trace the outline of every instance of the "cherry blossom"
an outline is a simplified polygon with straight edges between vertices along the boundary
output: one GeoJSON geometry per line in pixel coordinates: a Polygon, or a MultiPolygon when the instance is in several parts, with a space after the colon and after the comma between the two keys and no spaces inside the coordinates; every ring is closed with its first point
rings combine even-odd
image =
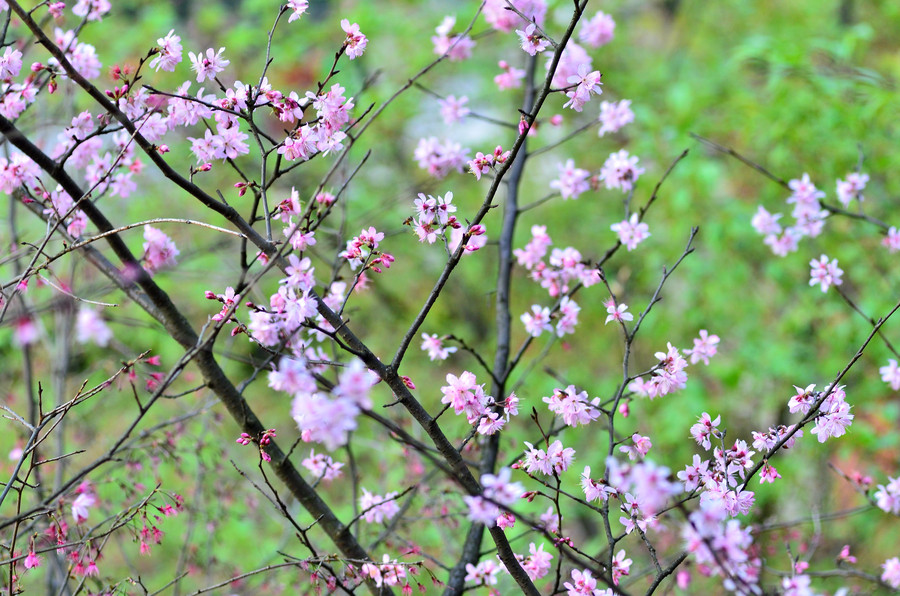
{"type": "Polygon", "coordinates": [[[883,570],[881,577],[881,579],[893,588],[900,588],[900,558],[894,556],[893,558],[886,560],[881,566],[883,570]]]}
{"type": "Polygon", "coordinates": [[[440,141],[435,137],[420,139],[413,155],[420,168],[427,170],[430,175],[439,179],[443,178],[452,171],[462,172],[468,160],[468,149],[464,149],[460,144],[449,140],[440,141]]]}
{"type": "Polygon", "coordinates": [[[467,35],[451,35],[451,32],[456,22],[455,16],[446,16],[441,23],[435,30],[437,34],[431,38],[434,48],[434,53],[441,56],[446,55],[450,61],[461,61],[469,58],[476,43],[467,35]]]}
{"type": "Polygon", "coordinates": [[[515,30],[520,39],[522,49],[527,53],[532,56],[542,52],[550,46],[550,42],[538,32],[536,32],[536,25],[532,23],[527,26],[525,30],[515,30]]]}
{"type": "Polygon", "coordinates": [[[356,23],[351,24],[348,19],[342,19],[340,24],[342,29],[346,34],[346,38],[344,42],[346,49],[346,54],[350,60],[352,60],[362,55],[366,48],[368,40],[365,35],[361,33],[359,25],[356,23]]]}
{"type": "Polygon", "coordinates": [[[611,225],[610,229],[618,234],[620,242],[625,245],[628,251],[633,250],[637,245],[650,236],[648,223],[642,222],[638,222],[638,213],[632,213],[629,219],[611,225]]]}
{"type": "Polygon", "coordinates": [[[633,320],[633,314],[628,312],[628,306],[623,303],[616,304],[614,299],[612,297],[604,303],[608,314],[604,324],[614,321],[621,323],[633,320]]]}
{"type": "Polygon", "coordinates": [[[359,498],[359,506],[362,513],[362,519],[369,523],[382,523],[386,521],[390,521],[400,510],[399,506],[396,501],[397,492],[389,492],[382,496],[371,493],[363,487],[362,494],[359,498]]]}
{"type": "Polygon", "coordinates": [[[501,60],[498,64],[502,71],[501,74],[495,76],[493,80],[500,90],[512,89],[520,87],[525,76],[525,71],[511,66],[505,61],[501,60]]]}
{"type": "Polygon", "coordinates": [[[440,113],[445,123],[449,125],[454,124],[459,122],[471,113],[470,109],[466,105],[468,102],[468,96],[462,96],[457,98],[453,95],[450,95],[445,98],[437,100],[440,105],[440,113]]]}
{"type": "Polygon", "coordinates": [[[197,83],[202,82],[205,80],[214,80],[218,73],[223,71],[231,62],[222,57],[225,48],[223,47],[216,52],[211,48],[206,50],[205,58],[201,52],[195,55],[192,51],[188,54],[192,64],[192,68],[197,74],[197,83]]]}
{"type": "Polygon", "coordinates": [[[182,60],[182,48],[180,36],[175,35],[173,28],[165,37],[157,39],[158,48],[158,52],[151,61],[149,66],[157,71],[160,69],[173,73],[176,67],[182,60]]]}
{"type": "Polygon", "coordinates": [[[690,363],[695,364],[701,361],[707,366],[709,363],[709,358],[717,354],[717,346],[720,340],[717,335],[709,335],[706,329],[699,330],[699,337],[693,340],[694,344],[694,348],[684,350],[685,354],[690,355],[690,363]]]}
{"type": "Polygon", "coordinates": [[[525,326],[526,331],[533,337],[539,337],[545,331],[553,332],[553,328],[550,322],[550,309],[536,304],[531,306],[531,313],[527,312],[521,315],[520,319],[525,326]]]}
{"type": "Polygon", "coordinates": [[[873,496],[877,507],[885,512],[892,513],[896,515],[900,514],[900,477],[896,478],[888,477],[888,483],[885,485],[879,484],[873,496]]]}
{"type": "MultiPolygon", "coordinates": [[[[496,30],[506,33],[510,32],[515,28],[523,25],[526,21],[517,13],[508,9],[507,0],[487,0],[484,5],[483,12],[486,21],[496,30]]],[[[543,25],[547,7],[546,0],[511,0],[511,4],[524,15],[528,22],[535,22],[539,27],[543,25]]]]}
{"type": "Polygon", "coordinates": [[[107,13],[111,10],[111,3],[107,0],[78,0],[75,4],[72,9],[73,14],[80,17],[86,17],[88,21],[97,21],[101,20],[103,15],[107,13]]]}
{"type": "Polygon", "coordinates": [[[456,346],[444,346],[442,338],[435,334],[430,334],[423,333],[421,336],[423,341],[421,346],[422,350],[427,351],[430,361],[447,359],[449,355],[457,351],[456,346]]]}
{"type": "Polygon", "coordinates": [[[879,372],[881,375],[883,381],[889,384],[894,391],[900,390],[900,367],[895,359],[888,359],[888,365],[879,368],[879,372]]]}
{"type": "Polygon", "coordinates": [[[299,19],[307,10],[309,5],[308,0],[287,0],[286,7],[292,11],[292,13],[288,19],[289,23],[299,19]]]}
{"type": "Polygon", "coordinates": [[[611,596],[615,593],[610,589],[597,589],[597,580],[591,575],[591,571],[588,569],[581,571],[577,569],[572,569],[571,574],[572,582],[564,582],[563,586],[567,591],[567,596],[611,596]]]}
{"type": "Polygon", "coordinates": [[[581,485],[587,501],[590,502],[596,500],[604,502],[612,495],[617,494],[617,490],[611,486],[604,480],[595,480],[590,477],[591,471],[590,466],[585,466],[581,478],[581,485]]]}
{"type": "Polygon", "coordinates": [[[561,417],[566,425],[574,428],[580,425],[586,425],[600,417],[601,413],[599,409],[600,397],[590,400],[586,391],[577,392],[575,385],[570,385],[565,389],[554,389],[552,396],[541,398],[548,406],[548,410],[561,417]]]}
{"type": "Polygon", "coordinates": [[[837,258],[829,261],[827,256],[823,254],[818,261],[814,259],[810,261],[811,268],[809,285],[812,286],[819,284],[823,293],[832,285],[838,286],[842,284],[842,278],[843,270],[839,268],[837,258]]]}
{"type": "Polygon", "coordinates": [[[550,187],[559,191],[563,199],[577,199],[579,195],[586,191],[590,188],[588,181],[590,174],[587,170],[576,168],[573,159],[568,159],[565,164],[558,164],[560,175],[558,179],[551,181],[550,187]]]}
{"type": "Polygon", "coordinates": [[[632,560],[627,558],[624,548],[617,553],[612,562],[613,563],[612,576],[615,585],[619,585],[619,579],[623,576],[628,576],[632,560]]]}
{"type": "Polygon", "coordinates": [[[533,582],[540,579],[548,574],[551,568],[551,563],[553,555],[544,551],[544,546],[543,542],[538,548],[533,542],[529,544],[529,555],[521,560],[521,564],[526,573],[533,582]]]}
{"type": "Polygon", "coordinates": [[[895,226],[891,226],[888,231],[885,238],[880,242],[883,246],[887,247],[890,253],[894,253],[900,250],[900,232],[895,226]]]}
{"type": "Polygon", "coordinates": [[[782,228],[778,221],[783,215],[779,213],[772,215],[764,207],[759,206],[757,212],[753,217],[751,221],[751,225],[759,234],[767,236],[775,235],[776,236],[782,232],[782,228]]]}
{"type": "Polygon", "coordinates": [[[601,125],[598,131],[598,136],[603,136],[607,133],[615,133],[629,123],[634,122],[634,114],[630,108],[631,100],[621,100],[618,102],[611,102],[605,101],[601,102],[599,120],[601,125]]]}
{"type": "Polygon", "coordinates": [[[636,156],[629,156],[628,152],[623,149],[616,153],[611,154],[602,167],[600,174],[600,178],[604,183],[607,189],[612,189],[617,188],[626,193],[633,188],[633,185],[645,170],[642,168],[637,167],[638,159],[636,156]]]}
{"type": "Polygon", "coordinates": [[[719,431],[718,426],[721,422],[721,416],[712,419],[708,413],[703,412],[697,423],[690,428],[690,433],[694,439],[703,449],[708,450],[711,448],[710,438],[718,436],[719,431]]]}
{"type": "Polygon", "coordinates": [[[599,10],[590,20],[582,22],[578,36],[580,41],[594,48],[597,48],[607,44],[612,41],[616,24],[611,16],[599,10]]]}
{"type": "Polygon", "coordinates": [[[30,569],[41,566],[41,559],[32,549],[25,558],[23,563],[26,569],[30,569]]]}
{"type": "Polygon", "coordinates": [[[577,73],[568,77],[567,81],[569,85],[575,85],[575,89],[571,90],[566,93],[569,101],[565,103],[563,107],[570,107],[577,112],[581,112],[585,104],[594,94],[598,95],[602,94],[601,84],[600,80],[602,75],[599,71],[589,71],[590,67],[587,63],[583,63],[578,66],[577,73]]]}
{"type": "Polygon", "coordinates": [[[22,66],[22,52],[10,46],[7,46],[0,57],[0,79],[8,80],[18,76],[22,66]]]}
{"type": "Polygon", "coordinates": [[[149,225],[145,225],[143,234],[145,241],[143,245],[144,253],[144,267],[148,273],[152,274],[164,267],[172,267],[176,265],[176,258],[180,253],[172,240],[165,234],[161,231],[149,225]]]}
{"type": "Polygon", "coordinates": [[[837,197],[844,207],[848,207],[851,201],[855,199],[862,203],[864,199],[862,192],[869,180],[869,176],[866,174],[853,172],[848,174],[845,181],[838,179],[836,184],[837,188],[837,197]]]}
{"type": "Polygon", "coordinates": [[[112,332],[97,312],[98,311],[83,305],[79,310],[76,321],[76,341],[83,344],[90,341],[104,348],[109,342],[113,336],[112,332]]]}

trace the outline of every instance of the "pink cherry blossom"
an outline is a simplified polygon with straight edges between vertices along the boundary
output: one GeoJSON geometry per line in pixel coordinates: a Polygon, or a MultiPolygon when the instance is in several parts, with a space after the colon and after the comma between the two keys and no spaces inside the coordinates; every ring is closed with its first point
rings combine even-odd
{"type": "Polygon", "coordinates": [[[205,80],[214,80],[218,73],[223,71],[231,62],[222,57],[225,48],[223,47],[216,52],[211,48],[206,50],[206,57],[201,53],[195,54],[189,51],[189,57],[192,63],[192,68],[197,74],[197,82],[202,82],[205,80]]]}
{"type": "Polygon", "coordinates": [[[888,365],[879,368],[879,372],[881,375],[883,381],[889,384],[894,391],[900,390],[900,367],[895,359],[888,359],[888,365]]]}
{"type": "Polygon", "coordinates": [[[823,293],[832,285],[838,286],[842,284],[842,278],[843,270],[839,268],[837,258],[829,261],[827,256],[823,254],[818,261],[814,259],[810,261],[811,268],[809,286],[819,284],[823,293]]]}
{"type": "Polygon", "coordinates": [[[462,96],[457,99],[454,95],[450,95],[445,98],[437,100],[440,105],[440,113],[445,123],[449,125],[457,123],[464,119],[470,113],[470,109],[465,105],[468,101],[468,96],[462,96]]]}
{"type": "Polygon", "coordinates": [[[578,36],[580,41],[594,48],[597,48],[607,44],[612,41],[616,24],[611,16],[599,10],[590,20],[582,22],[578,36]]]}
{"type": "Polygon", "coordinates": [[[586,425],[600,417],[601,413],[599,409],[600,398],[589,399],[586,391],[577,392],[575,385],[570,385],[565,389],[554,389],[553,395],[549,397],[543,397],[542,401],[548,404],[548,410],[561,417],[566,425],[574,427],[581,425],[586,425]]]}
{"type": "Polygon", "coordinates": [[[610,229],[618,234],[620,242],[625,245],[628,251],[633,250],[637,245],[650,236],[648,223],[642,222],[638,222],[638,213],[632,213],[629,219],[611,225],[610,229]]]}
{"type": "Polygon", "coordinates": [[[525,71],[511,66],[505,61],[501,60],[498,64],[502,71],[501,74],[494,77],[494,81],[500,90],[512,89],[520,87],[523,79],[525,75],[525,71]]]}
{"type": "Polygon", "coordinates": [[[701,361],[706,365],[709,365],[709,358],[717,354],[717,346],[720,340],[717,335],[709,335],[706,329],[699,331],[699,337],[693,340],[694,344],[694,348],[684,350],[685,354],[690,355],[690,363],[694,364],[701,361]]]}
{"type": "Polygon", "coordinates": [[[32,549],[28,554],[24,560],[24,565],[26,569],[30,569],[41,566],[41,559],[32,549]]]}
{"type": "Polygon", "coordinates": [[[527,53],[532,56],[542,52],[550,46],[550,42],[538,32],[536,32],[536,27],[533,22],[527,26],[525,30],[515,30],[520,39],[522,49],[527,53]]]}
{"type": "Polygon", "coordinates": [[[887,247],[890,253],[894,253],[900,250],[900,232],[895,226],[891,226],[888,231],[885,238],[880,242],[883,246],[887,247]]]}
{"type": "Polygon", "coordinates": [[[455,16],[446,16],[441,23],[435,30],[437,34],[431,38],[434,48],[434,53],[440,56],[446,55],[450,61],[459,61],[467,59],[471,56],[475,43],[468,35],[450,34],[456,22],[455,16]]]}
{"type": "Polygon", "coordinates": [[[900,558],[894,556],[893,558],[886,560],[881,566],[883,570],[881,577],[881,579],[893,588],[900,588],[900,558]]]}
{"type": "Polygon", "coordinates": [[[340,24],[342,29],[346,34],[346,38],[344,42],[346,49],[346,54],[350,60],[352,60],[362,55],[366,48],[368,40],[365,35],[361,33],[359,25],[356,23],[351,24],[348,19],[342,19],[340,24]]]}
{"type": "Polygon", "coordinates": [[[526,332],[533,337],[539,337],[545,331],[553,332],[553,328],[550,322],[550,309],[536,304],[531,306],[531,313],[527,312],[521,315],[520,319],[525,326],[526,332]]]}
{"type": "Polygon", "coordinates": [[[706,450],[711,449],[711,443],[710,439],[718,435],[719,431],[718,426],[721,422],[721,416],[712,419],[708,413],[703,412],[697,423],[691,427],[690,432],[695,441],[706,450]]]}
{"type": "Polygon", "coordinates": [[[90,341],[104,348],[113,337],[112,332],[97,311],[86,306],[82,306],[79,310],[76,321],[76,341],[83,344],[90,341]]]}
{"type": "Polygon", "coordinates": [[[0,79],[8,80],[18,76],[22,66],[22,52],[8,45],[0,58],[0,79]]]}
{"type": "Polygon", "coordinates": [[[598,136],[603,136],[607,133],[615,133],[629,123],[634,122],[634,114],[630,108],[631,100],[621,100],[618,102],[611,102],[605,101],[601,102],[599,120],[601,125],[598,131],[598,136]]]}
{"type": "Polygon", "coordinates": [[[182,60],[182,51],[181,38],[174,33],[174,28],[165,37],[157,39],[158,48],[158,52],[151,61],[149,66],[157,71],[160,69],[173,73],[176,67],[182,60]]]}
{"type": "Polygon", "coordinates": [[[161,231],[148,225],[144,225],[144,237],[145,241],[143,245],[144,253],[144,267],[148,273],[152,274],[164,267],[172,267],[176,265],[176,258],[180,253],[172,240],[165,234],[161,231]]]}
{"type": "MultiPolygon", "coordinates": [[[[508,9],[506,0],[487,0],[484,5],[483,12],[486,21],[496,30],[507,33],[515,28],[520,27],[526,23],[519,14],[508,9]]],[[[547,7],[546,0],[511,0],[511,4],[521,13],[525,15],[528,22],[534,21],[539,26],[543,25],[547,7]]]]}
{"type": "Polygon", "coordinates": [[[614,321],[621,323],[626,321],[630,321],[634,318],[632,313],[627,312],[628,306],[623,303],[616,304],[613,298],[611,298],[604,303],[608,314],[604,324],[614,321]]]}
{"type": "Polygon", "coordinates": [[[286,7],[292,11],[292,13],[288,19],[289,23],[299,19],[307,10],[309,5],[308,0],[287,0],[286,7]]]}
{"type": "Polygon", "coordinates": [[[779,213],[775,214],[771,214],[763,207],[759,205],[757,212],[753,217],[751,221],[751,225],[759,234],[768,236],[773,235],[777,235],[782,232],[782,228],[778,221],[783,215],[779,213]]]}
{"type": "Polygon", "coordinates": [[[569,107],[578,112],[582,111],[584,106],[594,94],[598,95],[602,94],[601,84],[600,80],[602,75],[599,71],[590,71],[590,67],[587,63],[583,63],[578,66],[577,73],[568,77],[567,81],[569,86],[575,85],[575,89],[565,92],[570,101],[565,103],[563,107],[569,107]]]}
{"type": "Polygon", "coordinates": [[[590,188],[588,181],[590,174],[587,170],[576,168],[573,159],[568,159],[565,164],[558,164],[560,175],[558,179],[551,181],[550,187],[559,191],[563,199],[577,199],[579,195],[586,191],[590,188]]]}
{"type": "Polygon", "coordinates": [[[869,180],[868,174],[852,172],[847,175],[846,180],[842,180],[838,179],[836,184],[837,188],[837,197],[844,207],[848,207],[851,201],[855,199],[862,203],[864,199],[862,192],[869,180]]]}
{"type": "Polygon", "coordinates": [[[628,152],[623,149],[616,153],[611,154],[602,167],[600,174],[600,178],[604,183],[607,189],[612,189],[616,188],[621,189],[624,193],[630,191],[637,180],[644,172],[644,168],[637,167],[638,159],[636,156],[629,156],[628,152]]]}

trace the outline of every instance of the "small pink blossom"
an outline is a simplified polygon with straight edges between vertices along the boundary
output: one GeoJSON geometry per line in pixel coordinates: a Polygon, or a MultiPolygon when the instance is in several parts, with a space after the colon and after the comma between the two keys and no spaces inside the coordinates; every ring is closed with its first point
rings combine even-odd
{"type": "Polygon", "coordinates": [[[197,82],[202,82],[205,80],[214,80],[218,73],[223,71],[231,62],[222,57],[225,48],[223,47],[216,52],[211,48],[206,50],[206,57],[201,53],[195,54],[189,51],[189,57],[192,63],[192,68],[197,74],[197,82]]]}
{"type": "Polygon", "coordinates": [[[895,359],[888,359],[888,365],[879,368],[879,372],[883,381],[889,384],[894,391],[900,390],[900,367],[895,359]]]}
{"type": "Polygon", "coordinates": [[[29,569],[41,566],[41,559],[32,549],[28,554],[24,560],[24,565],[26,569],[29,569]]]}
{"type": "Polygon", "coordinates": [[[449,346],[445,347],[443,344],[443,339],[435,334],[430,334],[423,333],[421,336],[423,340],[421,348],[427,352],[431,361],[440,360],[445,360],[453,353],[457,351],[456,346],[449,346]]]}
{"type": "Polygon", "coordinates": [[[346,34],[346,38],[344,42],[346,49],[346,54],[350,60],[352,60],[362,55],[366,48],[368,40],[365,35],[361,33],[359,25],[356,23],[351,24],[348,19],[341,19],[341,27],[346,34]]]}
{"type": "Polygon", "coordinates": [[[551,181],[550,187],[559,191],[563,199],[577,199],[579,195],[588,190],[590,187],[588,180],[590,173],[586,170],[575,167],[575,163],[573,159],[568,159],[565,164],[558,164],[560,175],[558,179],[551,181]]]}
{"type": "Polygon", "coordinates": [[[152,274],[164,267],[171,267],[177,264],[175,259],[180,253],[172,240],[165,234],[161,231],[148,225],[144,225],[144,237],[145,241],[143,245],[144,253],[144,267],[148,273],[152,274]]]}
{"type": "Polygon", "coordinates": [[[855,199],[862,203],[864,199],[862,192],[869,180],[869,176],[866,174],[853,172],[848,174],[845,181],[838,179],[836,184],[837,188],[837,197],[844,207],[848,207],[851,201],[855,199]]]}
{"type": "Polygon", "coordinates": [[[639,159],[635,156],[629,156],[628,152],[623,149],[616,153],[611,154],[602,167],[600,174],[600,178],[604,183],[607,189],[612,189],[616,188],[621,189],[624,193],[630,191],[637,180],[645,170],[637,166],[639,159]]]}
{"type": "Polygon", "coordinates": [[[628,251],[633,250],[637,245],[650,236],[648,223],[642,222],[638,222],[638,213],[632,213],[629,219],[611,225],[610,229],[618,234],[620,242],[625,245],[628,251]]]}
{"type": "Polygon", "coordinates": [[[536,32],[536,27],[534,23],[530,23],[525,30],[515,30],[520,39],[522,49],[527,53],[532,56],[542,52],[550,46],[550,42],[538,32],[536,32]]]}
{"type": "Polygon", "coordinates": [[[468,101],[468,96],[462,96],[457,99],[454,95],[450,95],[443,99],[439,99],[440,111],[442,118],[446,124],[450,125],[458,123],[470,113],[469,108],[465,105],[468,101]]]}
{"type": "Polygon", "coordinates": [[[891,226],[888,231],[885,238],[880,242],[883,246],[887,247],[890,253],[894,253],[900,250],[900,232],[895,226],[891,226]]]}
{"type": "Polygon", "coordinates": [[[839,268],[837,258],[829,261],[827,256],[823,254],[818,261],[814,259],[810,261],[811,268],[809,285],[812,286],[819,284],[823,293],[832,285],[838,286],[842,284],[842,278],[843,270],[839,268]]]}
{"type": "Polygon", "coordinates": [[[578,36],[580,41],[594,48],[597,48],[607,44],[613,39],[616,24],[611,16],[599,10],[591,19],[582,23],[578,36]]]}
{"type": "Polygon", "coordinates": [[[174,33],[174,28],[164,37],[157,39],[158,48],[158,52],[154,58],[150,62],[149,66],[157,71],[160,69],[173,73],[176,67],[182,60],[182,51],[181,38],[174,33]]]}
{"type": "Polygon", "coordinates": [[[900,588],[900,558],[894,556],[893,558],[886,560],[882,565],[883,572],[881,576],[881,579],[893,588],[900,588]]]}
{"type": "Polygon", "coordinates": [[[628,306],[623,303],[616,304],[614,300],[611,298],[604,303],[608,314],[604,324],[614,321],[621,323],[626,321],[630,321],[634,318],[632,313],[627,312],[628,306]]]}
{"type": "Polygon", "coordinates": [[[289,23],[299,19],[307,10],[309,5],[308,0],[287,0],[286,7],[292,11],[292,13],[288,19],[289,23]]]}
{"type": "Polygon", "coordinates": [[[605,101],[601,102],[599,120],[601,125],[598,131],[598,136],[603,136],[607,133],[615,133],[629,123],[634,122],[634,113],[630,108],[631,100],[622,100],[618,102],[611,102],[605,101]]]}
{"type": "Polygon", "coordinates": [[[530,313],[526,312],[519,318],[525,326],[526,331],[533,337],[539,337],[543,331],[553,331],[553,327],[550,323],[550,313],[549,308],[538,305],[532,305],[530,313]]]}
{"type": "Polygon", "coordinates": [[[494,81],[500,90],[512,89],[520,87],[525,76],[525,71],[511,66],[505,61],[501,60],[498,64],[502,71],[501,74],[494,77],[494,81]]]}
{"type": "Polygon", "coordinates": [[[706,329],[699,331],[699,338],[693,339],[694,345],[693,349],[684,350],[684,353],[691,356],[690,363],[695,364],[701,361],[707,366],[709,363],[709,358],[717,354],[717,346],[720,340],[717,335],[709,335],[706,329]]]}

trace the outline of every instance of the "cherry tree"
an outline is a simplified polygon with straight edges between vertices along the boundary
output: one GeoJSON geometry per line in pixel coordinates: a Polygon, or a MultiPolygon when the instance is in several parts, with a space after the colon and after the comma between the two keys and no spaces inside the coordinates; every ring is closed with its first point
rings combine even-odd
{"type": "MultiPolygon", "coordinates": [[[[689,151],[669,156],[660,173],[622,144],[640,98],[623,99],[593,61],[615,43],[616,18],[581,1],[487,0],[470,15],[449,15],[422,36],[435,53],[383,101],[362,101],[369,81],[353,88],[340,72],[379,44],[379,31],[365,31],[351,14],[313,24],[306,0],[273,7],[255,70],[219,43],[203,48],[173,23],[135,61],[104,68],[103,50],[78,39],[84,30],[107,27],[114,7],[107,1],[43,2],[29,8],[10,0],[3,14],[0,184],[8,202],[0,316],[20,373],[10,376],[3,431],[19,438],[0,498],[0,584],[9,595],[44,584],[57,593],[157,593],[184,585],[204,559],[171,535],[179,520],[237,516],[220,478],[227,473],[253,508],[273,513],[286,536],[270,564],[197,583],[197,593],[246,585],[321,593],[463,592],[598,595],[679,590],[811,594],[818,574],[883,589],[900,588],[898,553],[879,553],[881,569],[858,569],[848,546],[825,562],[786,552],[767,555],[765,522],[754,507],[759,486],[792,482],[777,471],[799,441],[817,444],[841,440],[862,408],[845,378],[872,341],[882,341],[894,355],[878,372],[895,391],[900,385],[896,353],[881,328],[900,304],[874,318],[843,289],[850,266],[832,255],[811,256],[807,290],[835,294],[864,317],[870,333],[841,371],[783,392],[786,423],[732,438],[718,412],[685,412],[681,420],[643,420],[636,431],[632,410],[645,401],[674,400],[717,355],[726,330],[704,329],[661,345],[644,345],[669,283],[696,250],[699,228],[686,228],[646,296],[614,274],[655,238],[649,215],[689,151]],[[429,121],[442,123],[447,136],[423,135],[408,152],[423,181],[400,198],[403,216],[384,223],[350,198],[378,150],[377,125],[397,114],[396,99],[416,93],[431,100],[429,121]],[[620,375],[586,387],[536,370],[549,351],[592,338],[601,329],[618,342],[620,375]],[[275,79],[277,39],[311,27],[333,28],[334,60],[308,90],[275,79]],[[477,59],[488,38],[503,55],[488,86],[518,101],[518,109],[496,108],[471,96],[440,93],[432,83],[451,63],[477,59]],[[588,246],[566,246],[551,223],[522,226],[524,213],[582,205],[601,193],[614,221],[588,246]],[[466,325],[436,327],[434,311],[455,290],[470,299],[490,291],[494,325],[484,337],[466,338],[466,325]],[[205,291],[192,295],[173,280],[202,233],[221,240],[205,291]],[[416,306],[403,330],[378,335],[379,289],[397,284],[402,271],[417,282],[403,289],[416,306]],[[656,431],[677,426],[695,448],[690,462],[670,459],[656,431]],[[159,349],[109,320],[120,308],[151,328],[159,349]],[[149,586],[128,561],[133,557],[174,557],[149,586]],[[466,122],[491,131],[491,141],[473,151],[452,135],[466,122]],[[566,152],[571,140],[594,134],[600,162],[566,152]],[[99,437],[84,434],[90,416],[115,418],[99,437]],[[239,445],[232,467],[204,454],[239,445]],[[93,299],[99,283],[113,287],[111,302],[93,299]],[[440,370],[440,384],[411,373],[440,370]],[[472,262],[479,272],[474,285],[462,272],[472,262]],[[545,176],[544,189],[527,176],[535,170],[545,176]],[[457,190],[475,180],[478,197],[457,190]]],[[[861,210],[869,177],[859,168],[836,181],[836,204],[805,175],[786,181],[734,150],[700,137],[695,143],[736,157],[784,188],[793,224],[762,206],[747,218],[777,259],[825,232],[832,217],[872,226],[884,232],[884,251],[900,248],[897,229],[861,210]]],[[[900,483],[888,469],[880,480],[844,474],[862,504],[895,518],[900,512],[900,483]]]]}

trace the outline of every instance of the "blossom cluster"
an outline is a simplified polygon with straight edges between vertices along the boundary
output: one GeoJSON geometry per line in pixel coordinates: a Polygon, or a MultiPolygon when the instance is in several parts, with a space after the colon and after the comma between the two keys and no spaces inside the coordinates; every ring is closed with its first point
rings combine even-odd
{"type": "Polygon", "coordinates": [[[483,435],[491,435],[500,430],[512,416],[518,415],[518,398],[513,392],[504,400],[499,402],[485,393],[483,384],[478,384],[475,375],[469,371],[465,371],[458,376],[451,374],[447,374],[446,378],[448,385],[441,387],[443,395],[441,402],[452,408],[457,415],[465,414],[468,423],[476,426],[477,432],[483,435]]]}

